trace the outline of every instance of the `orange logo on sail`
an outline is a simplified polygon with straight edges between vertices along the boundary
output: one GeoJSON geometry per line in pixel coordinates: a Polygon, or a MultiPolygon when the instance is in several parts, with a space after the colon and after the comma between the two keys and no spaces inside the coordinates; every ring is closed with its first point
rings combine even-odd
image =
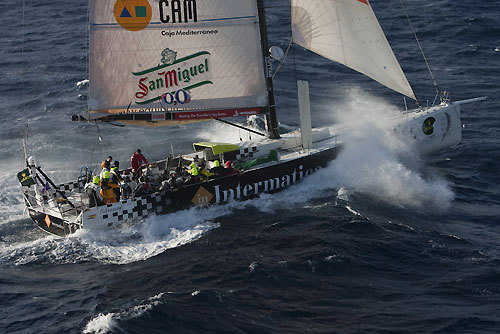
{"type": "Polygon", "coordinates": [[[368,5],[368,1],[366,0],[358,0],[358,1],[363,3],[367,5],[368,5]]]}
{"type": "Polygon", "coordinates": [[[138,31],[142,30],[149,25],[152,17],[152,8],[147,0],[117,0],[114,7],[114,15],[117,23],[125,29],[131,31],[138,31]]]}

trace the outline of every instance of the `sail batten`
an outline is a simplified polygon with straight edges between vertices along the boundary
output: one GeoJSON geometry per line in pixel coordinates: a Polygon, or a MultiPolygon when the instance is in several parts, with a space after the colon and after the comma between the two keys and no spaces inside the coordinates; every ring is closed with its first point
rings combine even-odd
{"type": "Polygon", "coordinates": [[[376,18],[368,0],[292,0],[292,36],[295,43],[326,58],[342,64],[367,76],[395,91],[414,99],[415,96],[376,18]]]}
{"type": "Polygon", "coordinates": [[[106,114],[161,113],[167,111],[173,114],[204,110],[210,111],[251,108],[258,110],[268,105],[267,87],[262,56],[258,12],[255,0],[219,0],[205,1],[183,0],[173,3],[165,1],[130,0],[104,1],[90,0],[90,87],[89,110],[92,114],[99,113],[99,117],[106,114]]]}

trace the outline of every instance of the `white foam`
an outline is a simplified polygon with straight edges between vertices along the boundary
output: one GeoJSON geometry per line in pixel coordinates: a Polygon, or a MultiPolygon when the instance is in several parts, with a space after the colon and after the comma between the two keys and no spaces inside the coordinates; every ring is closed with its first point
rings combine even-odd
{"type": "MultiPolygon", "coordinates": [[[[390,205],[415,209],[446,210],[454,196],[448,183],[423,165],[413,153],[412,147],[390,130],[390,125],[380,117],[398,113],[398,109],[382,101],[353,90],[347,94],[346,101],[339,107],[343,124],[353,128],[340,155],[332,164],[303,180],[300,184],[275,195],[262,194],[259,198],[245,202],[234,202],[201,210],[194,208],[163,216],[151,217],[144,222],[102,232],[82,231],[69,238],[61,239],[46,237],[35,241],[0,244],[0,259],[20,265],[36,261],[49,262],[76,263],[83,261],[96,260],[103,263],[124,264],[144,260],[170,249],[196,240],[208,231],[219,226],[216,218],[230,213],[236,208],[253,206],[264,212],[272,212],[284,206],[304,205],[313,198],[327,196],[348,202],[350,194],[360,193],[390,205]]],[[[0,221],[4,223],[23,216],[24,205],[20,199],[20,189],[13,168],[5,171],[0,177],[0,198],[7,202],[7,212],[0,213],[0,221]]],[[[213,123],[204,134],[209,140],[226,141],[231,137],[239,137],[239,130],[213,123]]],[[[62,167],[55,171],[56,178],[76,173],[62,167]]],[[[355,214],[360,214],[348,203],[348,209],[355,214]]]]}
{"type": "Polygon", "coordinates": [[[194,208],[190,210],[182,211],[167,215],[151,217],[142,222],[131,225],[105,231],[81,231],[75,237],[82,241],[86,246],[88,255],[102,263],[125,264],[145,260],[161,253],[168,249],[174,248],[195,241],[211,229],[219,227],[218,223],[212,222],[203,216],[203,214],[198,210],[194,208]]]}
{"type": "Polygon", "coordinates": [[[178,218],[168,215],[150,218],[133,226],[104,230],[98,232],[82,230],[66,238],[58,238],[50,236],[27,242],[23,241],[6,244],[0,244],[0,259],[18,265],[23,265],[34,262],[63,263],[76,263],[94,260],[102,263],[125,264],[145,260],[161,253],[168,249],[174,248],[195,241],[208,231],[219,226],[220,224],[204,220],[201,213],[196,219],[193,214],[188,211],[183,214],[179,213],[178,218]]]}
{"type": "Polygon", "coordinates": [[[104,314],[100,314],[96,317],[91,320],[86,326],[82,332],[86,334],[88,333],[103,334],[109,332],[112,328],[116,326],[116,322],[114,319],[114,313],[110,313],[105,315],[104,314]]]}
{"type": "Polygon", "coordinates": [[[129,319],[135,318],[140,316],[154,307],[161,304],[161,298],[164,294],[162,293],[147,299],[147,300],[142,303],[136,306],[131,307],[118,313],[100,314],[89,321],[84,329],[83,333],[95,333],[97,334],[106,333],[112,329],[117,326],[116,320],[129,319]]]}
{"type": "MultiPolygon", "coordinates": [[[[434,212],[447,209],[454,197],[449,184],[441,177],[427,168],[414,152],[413,147],[391,130],[392,126],[388,118],[399,113],[399,109],[381,100],[352,89],[346,94],[348,98],[340,106],[342,124],[352,129],[346,140],[344,148],[339,156],[330,165],[305,179],[298,185],[273,195],[263,194],[249,203],[264,212],[272,213],[277,209],[283,208],[283,202],[288,206],[303,205],[312,199],[330,194],[338,199],[348,202],[351,194],[364,194],[375,200],[394,206],[417,210],[428,209],[434,212]]],[[[357,215],[361,214],[349,205],[347,209],[357,215]]]]}
{"type": "Polygon", "coordinates": [[[27,217],[24,213],[25,206],[22,198],[21,187],[16,175],[21,168],[17,171],[11,170],[5,170],[0,176],[0,225],[9,224],[15,221],[27,217]]]}
{"type": "Polygon", "coordinates": [[[83,79],[85,80],[82,80],[76,83],[76,86],[79,88],[81,88],[89,84],[89,80],[87,79],[83,79]]]}
{"type": "Polygon", "coordinates": [[[399,135],[393,131],[389,117],[399,112],[397,108],[388,104],[383,101],[366,95],[356,90],[352,90],[347,94],[348,98],[341,108],[341,119],[343,124],[354,129],[345,137],[345,147],[338,157],[328,169],[333,182],[337,188],[344,188],[351,192],[363,193],[379,201],[399,206],[421,209],[429,205],[435,210],[445,210],[450,204],[454,197],[450,187],[446,181],[424,165],[418,158],[413,147],[399,135]]]}

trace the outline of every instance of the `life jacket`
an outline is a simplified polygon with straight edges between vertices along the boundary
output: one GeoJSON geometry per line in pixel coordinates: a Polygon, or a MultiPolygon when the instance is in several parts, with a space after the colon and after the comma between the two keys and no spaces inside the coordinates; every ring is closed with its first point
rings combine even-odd
{"type": "Polygon", "coordinates": [[[121,193],[119,185],[119,181],[121,180],[121,176],[120,176],[118,171],[118,167],[112,167],[110,173],[110,184],[113,189],[115,196],[116,200],[120,199],[121,193]]]}
{"type": "Polygon", "coordinates": [[[99,176],[101,180],[104,179],[104,175],[107,171],[109,173],[110,171],[106,168],[104,167],[101,172],[99,176]]]}
{"type": "Polygon", "coordinates": [[[191,166],[190,164],[191,170],[189,171],[192,176],[197,176],[198,174],[198,169],[196,165],[196,164],[192,163],[191,166]]]}
{"type": "Polygon", "coordinates": [[[114,191],[112,187],[112,182],[108,179],[101,179],[100,183],[101,189],[101,194],[104,200],[105,204],[108,204],[117,202],[116,198],[115,197],[114,191]]]}
{"type": "Polygon", "coordinates": [[[213,173],[211,169],[210,171],[204,168],[204,169],[201,170],[201,174],[202,174],[208,177],[210,176],[214,176],[215,175],[214,171],[213,173]]]}

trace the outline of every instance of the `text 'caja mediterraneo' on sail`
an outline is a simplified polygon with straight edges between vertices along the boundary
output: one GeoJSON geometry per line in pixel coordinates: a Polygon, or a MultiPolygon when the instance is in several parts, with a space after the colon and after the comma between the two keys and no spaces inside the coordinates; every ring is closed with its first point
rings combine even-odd
{"type": "Polygon", "coordinates": [[[257,7],[255,0],[214,0],[210,1],[190,0],[154,0],[127,0],[105,1],[91,0],[90,31],[90,89],[89,112],[102,114],[147,113],[159,114],[158,120],[168,111],[173,120],[203,119],[255,114],[268,105],[268,101],[257,7]]]}

